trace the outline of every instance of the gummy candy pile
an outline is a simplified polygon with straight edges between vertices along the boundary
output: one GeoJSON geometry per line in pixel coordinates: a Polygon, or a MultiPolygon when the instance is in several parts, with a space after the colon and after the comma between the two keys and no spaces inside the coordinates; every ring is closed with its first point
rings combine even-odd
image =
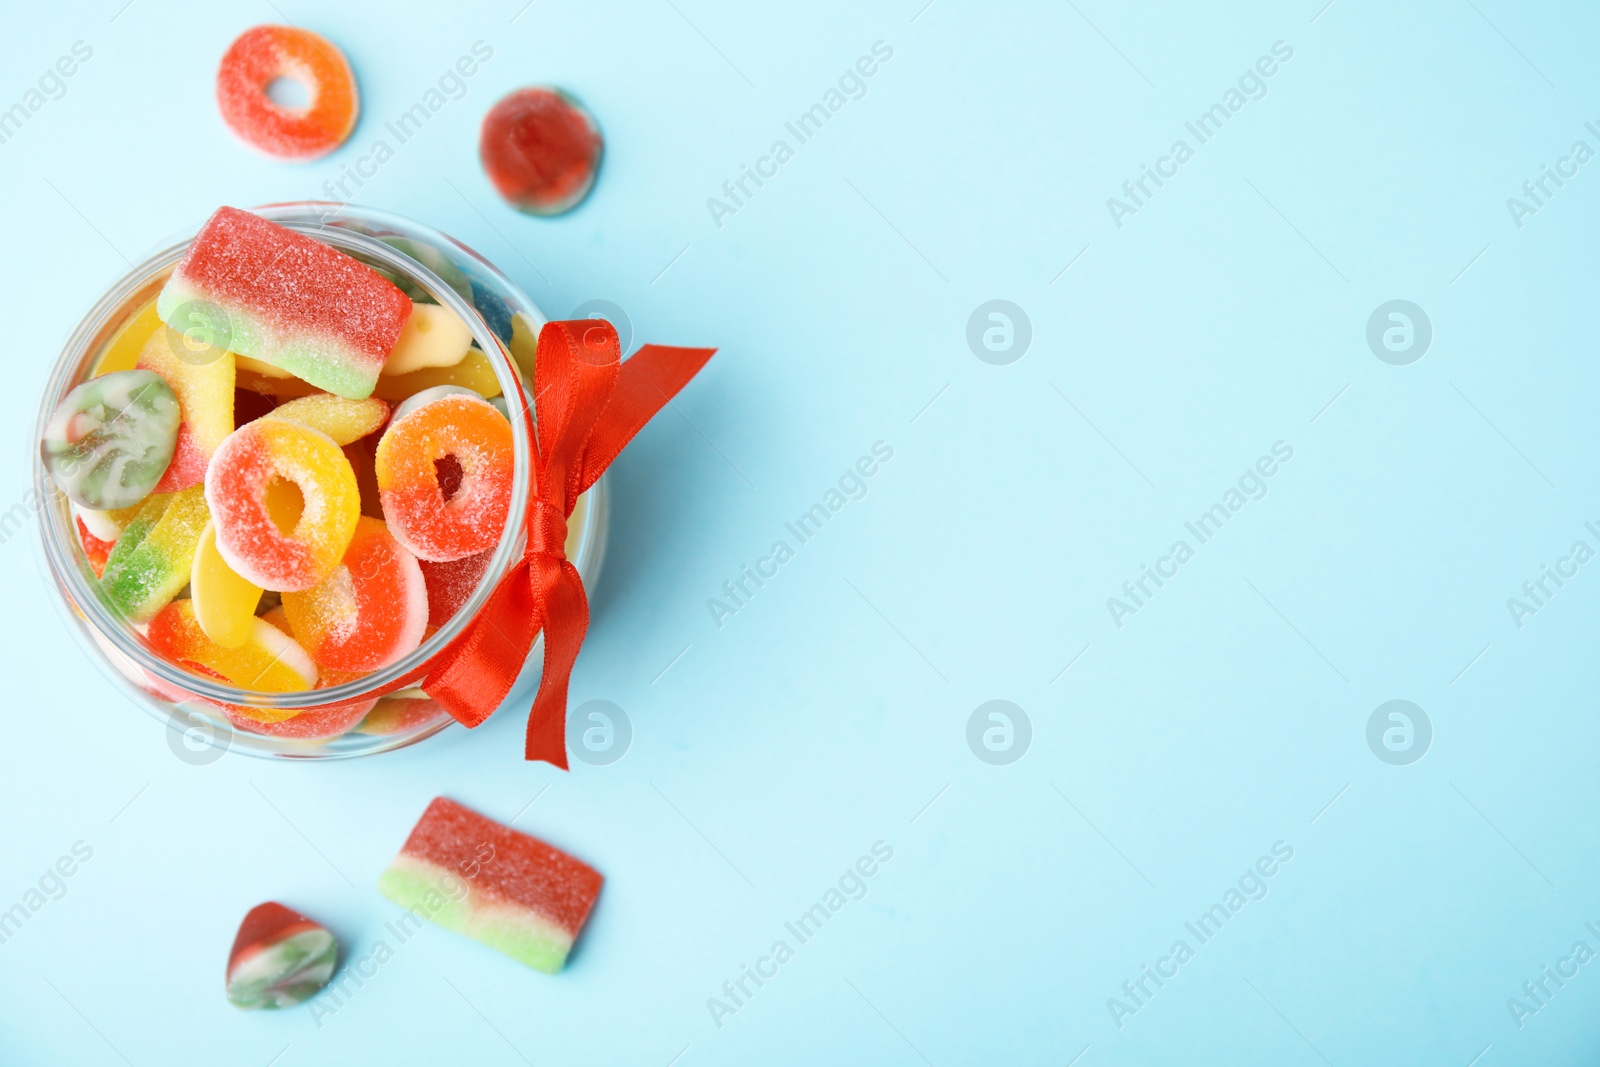
{"type": "MultiPolygon", "coordinates": [[[[91,377],[67,394],[48,423],[40,449],[49,475],[70,501],[83,549],[108,603],[141,631],[153,652],[190,671],[264,694],[327,688],[378,671],[408,655],[463,605],[481,578],[508,522],[514,475],[513,426],[492,365],[460,316],[413,286],[407,293],[376,270],[323,243],[245,211],[224,206],[209,219],[152,304],[139,310],[110,342],[91,377]]],[[[306,711],[228,705],[235,726],[280,736],[321,739],[348,730],[374,709],[370,701],[306,711]]],[[[443,711],[418,691],[377,708],[371,732],[396,733],[443,711]]]]}

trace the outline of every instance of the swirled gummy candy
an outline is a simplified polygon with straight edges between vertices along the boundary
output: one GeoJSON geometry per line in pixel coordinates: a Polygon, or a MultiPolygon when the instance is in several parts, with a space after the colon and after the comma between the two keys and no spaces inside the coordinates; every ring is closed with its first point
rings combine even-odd
{"type": "Polygon", "coordinates": [[[326,985],[337,964],[337,944],[332,934],[316,922],[277,903],[267,902],[253,908],[242,922],[231,951],[226,974],[226,994],[230,1002],[243,1009],[277,1009],[302,1004],[326,985]]]}
{"type": "Polygon", "coordinates": [[[126,370],[107,374],[80,384],[65,396],[47,424],[41,446],[42,459],[53,481],[74,502],[91,510],[104,511],[128,507],[141,501],[153,491],[173,457],[182,412],[174,390],[157,374],[147,370],[126,370]]]}

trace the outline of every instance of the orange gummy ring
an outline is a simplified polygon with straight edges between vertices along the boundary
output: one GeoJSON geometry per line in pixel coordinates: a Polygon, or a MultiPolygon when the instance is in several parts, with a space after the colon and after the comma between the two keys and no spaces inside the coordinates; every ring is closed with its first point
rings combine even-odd
{"type": "Polygon", "coordinates": [[[216,96],[225,123],[242,140],[265,153],[282,159],[307,160],[323,156],[343,143],[354,128],[359,111],[359,99],[352,69],[339,49],[320,35],[290,26],[264,25],[251,28],[235,40],[223,58],[217,74],[216,96]],[[310,96],[306,108],[288,108],[270,99],[267,88],[280,77],[301,82],[310,96]]]}

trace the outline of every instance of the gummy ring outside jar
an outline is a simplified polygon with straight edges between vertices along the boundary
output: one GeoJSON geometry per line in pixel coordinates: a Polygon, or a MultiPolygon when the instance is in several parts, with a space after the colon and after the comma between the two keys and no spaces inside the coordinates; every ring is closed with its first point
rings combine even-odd
{"type": "Polygon", "coordinates": [[[239,138],[268,155],[291,160],[310,160],[327,154],[344,142],[353,130],[360,110],[355,78],[341,50],[320,35],[290,26],[264,25],[251,28],[234,41],[223,58],[217,74],[216,93],[223,120],[239,138]],[[268,96],[268,86],[281,77],[301,82],[310,97],[305,108],[290,108],[275,102],[268,96]]]}

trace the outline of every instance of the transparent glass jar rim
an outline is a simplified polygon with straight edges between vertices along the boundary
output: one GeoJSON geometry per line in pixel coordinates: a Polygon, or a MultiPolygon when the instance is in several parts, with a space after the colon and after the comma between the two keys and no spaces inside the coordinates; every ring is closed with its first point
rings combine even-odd
{"type": "MultiPolygon", "coordinates": [[[[194,696],[219,703],[298,710],[365,698],[411,673],[456,638],[474,620],[501,578],[522,553],[525,514],[532,487],[533,444],[523,419],[511,419],[516,472],[507,526],[485,573],[497,579],[482,581],[464,605],[418,649],[387,667],[358,679],[325,688],[291,693],[267,694],[240,688],[188,672],[153,653],[127,620],[111,607],[72,556],[77,532],[62,521],[67,509],[46,504],[57,493],[36,450],[46,422],[90,354],[88,348],[134,295],[183,257],[198,228],[135,265],[106,291],[69,337],[46,386],[33,443],[34,490],[41,505],[41,531],[48,563],[67,587],[75,608],[118,650],[156,678],[194,696]]],[[[462,317],[494,369],[505,397],[521,397],[518,373],[481,314],[430,269],[374,237],[326,222],[339,217],[394,228],[397,236],[446,243],[465,252],[511,289],[517,288],[494,267],[453,238],[401,216],[352,206],[300,202],[267,205],[251,209],[274,222],[376,263],[418,285],[434,299],[462,317]]]]}

